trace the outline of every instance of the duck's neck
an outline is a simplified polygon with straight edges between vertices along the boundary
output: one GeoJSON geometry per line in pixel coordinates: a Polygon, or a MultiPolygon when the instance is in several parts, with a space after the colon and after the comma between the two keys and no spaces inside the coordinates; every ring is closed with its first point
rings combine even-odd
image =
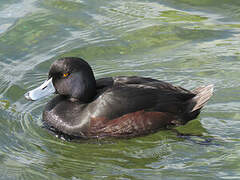
{"type": "Polygon", "coordinates": [[[89,73],[88,71],[86,76],[84,72],[82,72],[77,74],[78,77],[76,78],[79,80],[75,81],[74,86],[72,93],[72,95],[70,98],[71,101],[79,101],[83,103],[88,103],[92,101],[95,98],[96,94],[96,81],[94,77],[93,73],[89,73]]]}

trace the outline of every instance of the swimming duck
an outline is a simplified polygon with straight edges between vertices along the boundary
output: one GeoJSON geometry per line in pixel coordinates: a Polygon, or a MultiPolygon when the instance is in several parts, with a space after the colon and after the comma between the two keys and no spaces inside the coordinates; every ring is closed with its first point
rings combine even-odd
{"type": "Polygon", "coordinates": [[[65,57],[55,61],[50,68],[48,79],[39,87],[26,93],[25,96],[28,100],[36,100],[53,93],[59,94],[46,104],[43,114],[43,122],[50,129],[56,133],[61,133],[73,137],[89,138],[104,137],[133,137],[148,134],[163,129],[178,125],[184,124],[197,117],[201,109],[213,94],[213,85],[204,86],[191,91],[185,89],[181,87],[174,86],[166,82],[149,78],[133,76],[129,77],[125,76],[113,77],[108,77],[95,80],[93,72],[90,66],[85,60],[75,57],[65,57]]]}

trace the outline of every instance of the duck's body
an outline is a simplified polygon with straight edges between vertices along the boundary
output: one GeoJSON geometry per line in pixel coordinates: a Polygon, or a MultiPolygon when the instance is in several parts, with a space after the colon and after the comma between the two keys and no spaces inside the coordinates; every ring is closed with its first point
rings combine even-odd
{"type": "Polygon", "coordinates": [[[190,120],[196,118],[204,104],[212,95],[213,86],[208,86],[199,88],[192,92],[179,87],[175,87],[168,83],[150,78],[136,77],[126,77],[104,78],[95,81],[93,74],[87,67],[86,62],[78,58],[65,58],[55,62],[51,67],[49,78],[52,78],[53,84],[56,90],[59,94],[48,103],[43,114],[43,120],[49,127],[55,131],[63,133],[70,136],[87,138],[111,136],[118,137],[131,137],[146,134],[175,125],[184,124],[190,120]],[[59,75],[65,73],[70,76],[63,78],[59,75]],[[76,77],[82,81],[76,83],[76,77]]]}

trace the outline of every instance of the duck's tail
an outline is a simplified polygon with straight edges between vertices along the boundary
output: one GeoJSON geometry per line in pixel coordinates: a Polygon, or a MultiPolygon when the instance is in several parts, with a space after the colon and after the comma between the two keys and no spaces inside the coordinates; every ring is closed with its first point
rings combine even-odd
{"type": "Polygon", "coordinates": [[[197,88],[191,92],[197,95],[193,97],[193,98],[187,101],[187,110],[185,114],[184,115],[184,123],[197,117],[200,112],[201,108],[203,107],[213,94],[214,85],[208,85],[206,86],[197,88]]]}
{"type": "Polygon", "coordinates": [[[213,92],[214,86],[212,85],[207,85],[209,86],[201,87],[200,87],[192,91],[192,92],[197,95],[190,100],[193,102],[194,106],[193,105],[191,109],[189,109],[191,113],[192,112],[193,112],[197,110],[202,108],[210,98],[213,94],[213,92]]]}

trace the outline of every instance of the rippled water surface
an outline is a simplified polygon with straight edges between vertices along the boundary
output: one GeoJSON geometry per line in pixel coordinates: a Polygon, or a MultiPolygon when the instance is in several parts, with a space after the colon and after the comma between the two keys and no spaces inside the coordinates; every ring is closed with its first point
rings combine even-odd
{"type": "Polygon", "coordinates": [[[180,179],[184,180],[199,179],[240,179],[240,47],[240,1],[234,0],[203,0],[199,1],[191,0],[115,0],[1,0],[0,5],[0,175],[0,179],[6,180],[19,179],[53,179],[60,180],[71,179],[75,180],[82,179],[180,179]],[[185,126],[177,129],[184,134],[191,134],[191,136],[179,137],[175,131],[161,131],[157,133],[142,137],[130,139],[115,139],[68,142],[57,138],[46,131],[42,126],[41,116],[44,105],[51,97],[35,102],[27,102],[23,96],[26,91],[38,86],[46,79],[49,66],[59,56],[76,56],[85,58],[92,66],[97,78],[110,76],[125,75],[134,75],[150,77],[170,82],[189,89],[206,84],[215,84],[215,93],[198,118],[185,126]]]}

